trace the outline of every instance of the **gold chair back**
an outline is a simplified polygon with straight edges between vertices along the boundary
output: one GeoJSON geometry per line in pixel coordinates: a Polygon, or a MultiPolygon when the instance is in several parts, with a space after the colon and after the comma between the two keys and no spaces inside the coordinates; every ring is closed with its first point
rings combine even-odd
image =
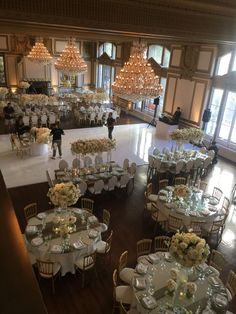
{"type": "Polygon", "coordinates": [[[214,187],[212,195],[215,199],[216,198],[219,202],[223,194],[222,190],[218,189],[220,188],[214,187]]]}
{"type": "Polygon", "coordinates": [[[168,187],[168,179],[162,179],[161,181],[160,179],[158,186],[159,186],[159,190],[160,190],[166,187],[167,185],[168,187]]]}
{"type": "Polygon", "coordinates": [[[110,221],[110,212],[108,210],[104,209],[103,210],[103,224],[104,222],[107,226],[108,227],[109,227],[110,221]]]}
{"type": "Polygon", "coordinates": [[[151,252],[152,240],[150,239],[145,239],[138,241],[136,245],[137,253],[137,259],[140,256],[150,254],[151,252]]]}
{"type": "Polygon", "coordinates": [[[91,213],[92,215],[93,211],[94,201],[88,198],[81,198],[81,208],[91,213]]]}
{"type": "Polygon", "coordinates": [[[126,267],[128,259],[128,251],[124,251],[121,255],[119,259],[118,272],[120,273],[122,269],[126,267]]]}
{"type": "Polygon", "coordinates": [[[176,216],[169,215],[168,220],[168,227],[169,231],[171,231],[175,232],[182,227],[183,227],[183,220],[180,218],[174,217],[176,216]]]}
{"type": "Polygon", "coordinates": [[[169,245],[171,238],[167,236],[158,236],[154,238],[154,252],[167,252],[169,249],[169,245]]]}
{"type": "Polygon", "coordinates": [[[225,286],[230,292],[232,296],[232,299],[236,294],[236,273],[231,270],[230,271],[226,282],[226,286],[225,286]]]}
{"type": "Polygon", "coordinates": [[[175,185],[179,185],[186,184],[186,178],[184,177],[175,177],[174,184],[175,185]]]}
{"type": "Polygon", "coordinates": [[[29,219],[37,215],[37,203],[32,203],[28,204],[28,205],[24,207],[24,213],[26,221],[28,222],[29,219]]]}
{"type": "Polygon", "coordinates": [[[211,253],[209,261],[209,265],[214,267],[215,268],[221,273],[223,269],[226,264],[226,261],[224,255],[218,251],[213,249],[211,253]]]}

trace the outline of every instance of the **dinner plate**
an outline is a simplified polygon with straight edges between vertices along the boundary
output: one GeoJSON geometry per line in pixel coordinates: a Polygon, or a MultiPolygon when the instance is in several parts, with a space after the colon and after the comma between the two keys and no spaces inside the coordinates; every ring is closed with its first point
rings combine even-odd
{"type": "Polygon", "coordinates": [[[25,233],[32,234],[37,233],[37,230],[38,232],[37,226],[33,225],[29,225],[27,226],[25,231],[27,232],[25,233]]]}
{"type": "Polygon", "coordinates": [[[218,200],[213,197],[210,197],[209,200],[209,204],[214,205],[216,205],[220,202],[218,200]]]}
{"type": "Polygon", "coordinates": [[[34,246],[41,246],[39,245],[43,244],[43,238],[39,237],[37,237],[31,240],[31,244],[34,246]]]}
{"type": "Polygon", "coordinates": [[[144,296],[141,298],[141,302],[145,308],[151,310],[157,307],[157,303],[154,297],[150,295],[146,296],[144,296]]]}
{"type": "Polygon", "coordinates": [[[168,191],[164,189],[161,189],[159,192],[159,194],[162,194],[167,195],[168,193],[168,191]]]}
{"type": "Polygon", "coordinates": [[[168,200],[167,199],[166,196],[159,195],[158,199],[159,197],[159,200],[164,201],[168,200]]]}
{"type": "Polygon", "coordinates": [[[63,250],[61,245],[53,245],[51,248],[51,253],[62,253],[63,250]]]}
{"type": "Polygon", "coordinates": [[[141,262],[142,263],[138,263],[136,267],[136,272],[142,275],[147,273],[148,267],[148,265],[146,265],[141,262]]]}
{"type": "Polygon", "coordinates": [[[82,240],[79,240],[73,243],[73,247],[76,249],[81,249],[85,247],[86,246],[83,242],[82,240]]]}
{"type": "Polygon", "coordinates": [[[42,212],[37,214],[37,218],[42,219],[46,218],[47,214],[46,216],[46,213],[42,212]]]}
{"type": "Polygon", "coordinates": [[[90,230],[88,234],[89,236],[89,238],[96,238],[98,235],[98,231],[94,229],[93,229],[91,230],[90,230]]]}
{"type": "Polygon", "coordinates": [[[136,289],[142,290],[146,288],[146,283],[147,285],[145,277],[136,277],[134,281],[134,285],[136,289]]]}

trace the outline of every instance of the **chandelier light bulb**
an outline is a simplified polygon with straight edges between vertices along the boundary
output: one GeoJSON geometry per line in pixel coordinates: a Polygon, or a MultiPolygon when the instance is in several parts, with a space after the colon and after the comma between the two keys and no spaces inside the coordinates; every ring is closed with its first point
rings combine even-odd
{"type": "Polygon", "coordinates": [[[133,46],[131,55],[128,61],[124,65],[112,86],[113,91],[115,95],[121,98],[131,101],[139,101],[151,98],[155,98],[159,96],[162,92],[162,87],[159,83],[159,77],[155,75],[150,63],[148,63],[145,55],[146,47],[141,44],[137,44],[133,46]]]}
{"type": "Polygon", "coordinates": [[[56,61],[55,64],[55,68],[58,70],[68,74],[74,74],[72,73],[82,74],[86,72],[87,72],[87,65],[86,63],[80,54],[79,50],[77,48],[75,43],[75,39],[71,38],[68,42],[65,48],[62,53],[56,61]]]}

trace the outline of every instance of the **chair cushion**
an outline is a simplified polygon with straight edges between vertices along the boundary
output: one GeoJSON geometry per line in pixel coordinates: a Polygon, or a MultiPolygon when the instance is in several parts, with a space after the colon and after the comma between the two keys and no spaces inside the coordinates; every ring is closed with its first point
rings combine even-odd
{"type": "Polygon", "coordinates": [[[152,202],[156,203],[158,198],[158,195],[154,194],[150,194],[148,197],[148,201],[149,200],[152,202]]]}
{"type": "Polygon", "coordinates": [[[126,268],[123,268],[119,274],[120,279],[124,282],[128,284],[131,284],[132,280],[133,279],[135,270],[132,268],[124,267],[126,268]]]}
{"type": "MultiPolygon", "coordinates": [[[[84,257],[82,257],[77,260],[75,262],[76,267],[82,270],[83,270],[84,257]]],[[[94,266],[93,259],[90,255],[89,257],[89,263],[91,263],[91,265],[87,267],[85,268],[88,269],[89,269],[93,267],[94,266]]]]}
{"type": "Polygon", "coordinates": [[[133,299],[133,292],[130,286],[117,286],[115,289],[116,300],[117,302],[121,302],[125,304],[131,304],[133,299]]]}

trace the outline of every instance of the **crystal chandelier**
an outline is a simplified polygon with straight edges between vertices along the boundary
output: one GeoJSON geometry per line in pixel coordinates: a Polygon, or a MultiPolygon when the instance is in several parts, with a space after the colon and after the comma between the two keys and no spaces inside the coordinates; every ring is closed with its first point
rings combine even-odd
{"type": "Polygon", "coordinates": [[[81,74],[87,72],[87,65],[84,60],[81,56],[80,53],[75,44],[75,40],[72,38],[70,38],[65,48],[60,56],[55,63],[55,67],[56,69],[68,74],[76,73],[81,74]]]}
{"type": "Polygon", "coordinates": [[[148,62],[146,58],[146,48],[144,44],[138,43],[133,46],[131,55],[128,61],[124,65],[120,72],[116,77],[115,81],[112,85],[112,88],[115,95],[120,97],[129,101],[139,101],[151,98],[155,98],[159,96],[162,92],[162,87],[159,83],[159,77],[154,75],[154,71],[151,66],[148,62]]]}
{"type": "Polygon", "coordinates": [[[35,44],[32,48],[27,57],[29,60],[37,62],[42,62],[42,63],[50,61],[52,58],[52,57],[45,46],[44,45],[43,40],[44,39],[40,38],[36,40],[35,44]]]}

